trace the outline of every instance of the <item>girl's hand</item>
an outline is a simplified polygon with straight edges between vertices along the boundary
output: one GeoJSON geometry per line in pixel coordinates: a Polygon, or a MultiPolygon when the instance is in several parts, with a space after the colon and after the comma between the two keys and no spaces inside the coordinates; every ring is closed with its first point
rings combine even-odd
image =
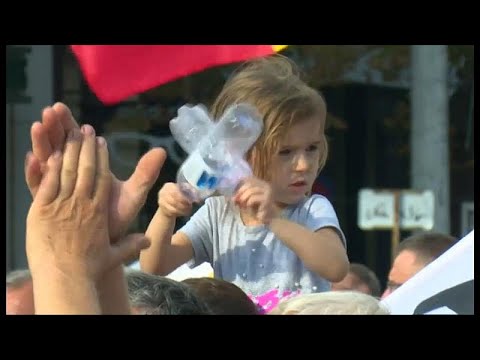
{"type": "Polygon", "coordinates": [[[270,184],[255,177],[250,177],[243,182],[236,192],[232,199],[234,203],[244,209],[251,211],[251,212],[260,223],[268,224],[276,214],[276,208],[274,202],[270,184]]]}
{"type": "Polygon", "coordinates": [[[159,192],[158,197],[158,202],[159,208],[164,215],[168,217],[176,218],[182,216],[186,216],[190,214],[192,210],[192,203],[188,199],[182,192],[178,184],[174,183],[166,183],[159,192]]]}

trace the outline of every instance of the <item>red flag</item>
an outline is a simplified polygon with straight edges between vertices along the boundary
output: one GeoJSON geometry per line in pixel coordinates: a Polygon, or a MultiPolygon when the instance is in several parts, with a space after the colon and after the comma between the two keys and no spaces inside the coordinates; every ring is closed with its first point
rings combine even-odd
{"type": "Polygon", "coordinates": [[[272,54],[286,47],[285,45],[72,45],[71,47],[78,61],[85,78],[91,89],[104,104],[114,104],[132,96],[177,79],[203,70],[214,66],[243,61],[253,58],[272,54]]]}

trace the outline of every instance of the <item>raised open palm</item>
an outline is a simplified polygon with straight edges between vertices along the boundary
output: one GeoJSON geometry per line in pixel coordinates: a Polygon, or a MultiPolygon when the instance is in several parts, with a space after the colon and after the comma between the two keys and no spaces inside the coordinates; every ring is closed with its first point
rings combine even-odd
{"type": "MultiPolygon", "coordinates": [[[[148,193],[157,179],[166,157],[165,151],[161,148],[155,148],[146,153],[139,161],[131,177],[125,181],[118,180],[112,173],[113,178],[109,208],[109,225],[110,237],[114,239],[124,235],[130,225],[146,201],[148,193]]],[[[66,136],[71,129],[79,127],[69,108],[61,103],[57,103],[51,107],[46,108],[42,114],[42,121],[34,123],[31,128],[32,152],[27,155],[25,166],[25,173],[29,189],[33,197],[35,197],[43,175],[43,170],[50,155],[57,149],[63,149],[66,140],[66,136]]]]}

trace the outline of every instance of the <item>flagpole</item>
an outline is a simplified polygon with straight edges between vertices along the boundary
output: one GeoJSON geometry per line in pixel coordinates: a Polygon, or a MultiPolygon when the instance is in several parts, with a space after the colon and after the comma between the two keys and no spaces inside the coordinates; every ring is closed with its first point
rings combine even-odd
{"type": "Polygon", "coordinates": [[[391,258],[392,264],[394,259],[396,249],[400,241],[400,219],[399,215],[400,191],[398,190],[394,190],[394,223],[392,228],[391,237],[391,258]]]}

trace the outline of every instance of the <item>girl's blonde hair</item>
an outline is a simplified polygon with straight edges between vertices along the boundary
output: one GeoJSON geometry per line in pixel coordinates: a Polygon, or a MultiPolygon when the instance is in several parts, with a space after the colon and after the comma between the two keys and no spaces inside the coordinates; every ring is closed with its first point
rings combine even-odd
{"type": "Polygon", "coordinates": [[[328,154],[328,145],[323,130],[325,126],[326,110],[326,105],[320,93],[306,84],[300,77],[300,72],[296,65],[286,57],[281,55],[274,55],[247,62],[236,71],[226,83],[212,106],[211,112],[214,119],[219,119],[229,106],[244,102],[254,106],[263,118],[264,129],[260,137],[246,156],[253,169],[254,175],[266,181],[270,180],[269,165],[274,154],[278,151],[279,143],[288,130],[293,124],[318,115],[322,120],[322,144],[320,151],[319,171],[324,167],[328,154]]]}
{"type": "Polygon", "coordinates": [[[298,295],[294,297],[286,299],[280,302],[269,314],[274,315],[388,315],[389,311],[379,300],[373,296],[353,291],[330,291],[326,292],[298,295]]]}

